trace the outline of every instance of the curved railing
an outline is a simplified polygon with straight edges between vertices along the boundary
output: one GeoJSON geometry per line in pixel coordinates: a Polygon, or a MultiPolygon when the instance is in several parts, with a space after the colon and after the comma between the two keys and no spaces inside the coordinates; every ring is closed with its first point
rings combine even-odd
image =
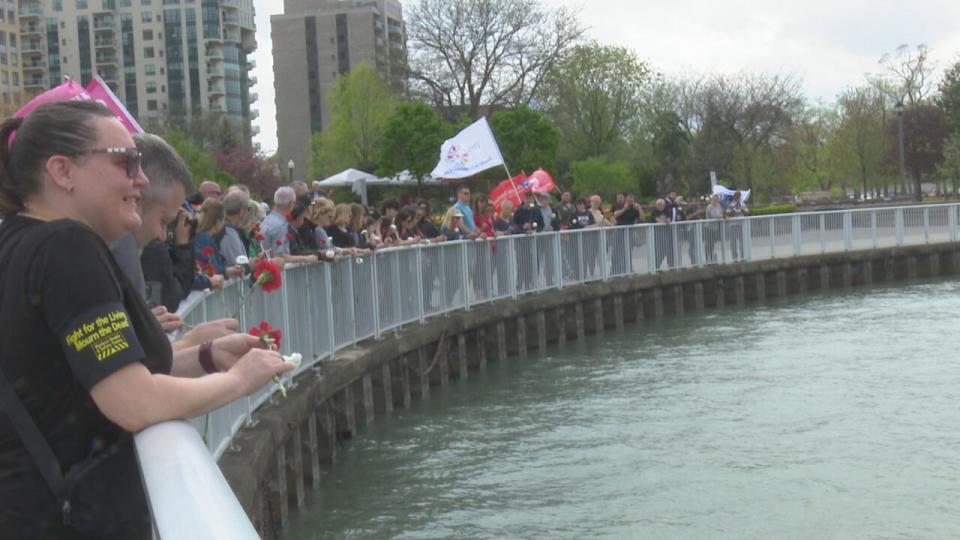
{"type": "MultiPolygon", "coordinates": [[[[265,321],[283,330],[282,353],[300,352],[305,358],[300,368],[284,377],[287,383],[319,363],[333,359],[338,350],[395,329],[445,313],[505,298],[595,281],[693,267],[958,240],[959,204],[945,204],[796,214],[724,220],[703,220],[659,225],[647,224],[625,227],[607,227],[378,250],[374,255],[311,265],[291,265],[284,269],[282,289],[268,293],[236,280],[219,290],[193,294],[179,309],[187,325],[225,317],[238,317],[244,329],[265,321]]],[[[175,497],[167,484],[190,475],[162,472],[164,467],[204,468],[204,478],[220,475],[215,462],[229,447],[236,432],[253,419],[251,414],[278,389],[274,383],[254,395],[192,420],[195,435],[179,434],[204,443],[179,446],[191,455],[173,461],[154,459],[164,453],[153,446],[171,444],[168,438],[151,436],[151,432],[168,429],[158,425],[137,435],[137,447],[158,530],[164,538],[201,537],[183,525],[219,519],[205,530],[218,530],[223,538],[242,538],[250,535],[249,521],[236,525],[236,513],[224,513],[224,519],[208,514],[193,519],[184,514],[204,512],[202,503],[185,509],[181,503],[185,493],[204,501],[219,498],[235,499],[225,482],[190,482],[190,487],[178,484],[179,492],[175,497]]]]}

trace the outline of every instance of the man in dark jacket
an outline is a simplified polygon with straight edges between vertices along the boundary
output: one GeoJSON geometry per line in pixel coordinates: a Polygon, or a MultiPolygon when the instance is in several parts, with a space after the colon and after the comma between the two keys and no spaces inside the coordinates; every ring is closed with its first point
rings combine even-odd
{"type": "Polygon", "coordinates": [[[536,203],[535,198],[535,194],[531,191],[527,191],[524,196],[524,202],[516,211],[514,215],[514,222],[520,230],[527,234],[531,234],[543,231],[544,227],[543,215],[536,203]]]}

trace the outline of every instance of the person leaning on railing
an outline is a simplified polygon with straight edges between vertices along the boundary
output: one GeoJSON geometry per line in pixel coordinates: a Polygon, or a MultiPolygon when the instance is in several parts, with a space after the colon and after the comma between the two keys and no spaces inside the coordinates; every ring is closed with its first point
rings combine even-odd
{"type": "Polygon", "coordinates": [[[140,167],[140,155],[129,133],[109,109],[93,102],[75,101],[41,105],[24,120],[10,119],[0,125],[0,212],[5,218],[0,227],[0,314],[7,337],[0,342],[0,393],[6,392],[0,421],[0,534],[10,538],[150,538],[151,532],[148,509],[130,434],[159,422],[198,416],[252,393],[276,376],[293,368],[275,352],[257,348],[258,339],[240,333],[211,352],[190,348],[174,353],[156,318],[113,260],[106,243],[142,226],[136,207],[148,181],[140,167]]]}

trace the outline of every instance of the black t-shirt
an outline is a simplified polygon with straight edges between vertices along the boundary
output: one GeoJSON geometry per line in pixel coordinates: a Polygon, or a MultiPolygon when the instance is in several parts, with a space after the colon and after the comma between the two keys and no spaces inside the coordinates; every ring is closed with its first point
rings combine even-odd
{"type": "Polygon", "coordinates": [[[350,233],[345,231],[334,225],[332,225],[325,228],[326,231],[334,246],[340,248],[351,248],[356,247],[356,243],[353,237],[350,233]]]}
{"type": "Polygon", "coordinates": [[[660,210],[656,209],[652,212],[652,218],[655,223],[668,223],[672,221],[672,214],[671,209],[665,208],[664,210],[660,210]]]}
{"type": "Polygon", "coordinates": [[[427,218],[425,218],[418,222],[415,227],[415,231],[424,238],[431,239],[440,235],[440,233],[436,226],[427,218]]]}
{"type": "Polygon", "coordinates": [[[569,222],[569,229],[581,229],[589,225],[596,224],[592,213],[588,211],[583,212],[577,212],[572,215],[569,222]]]}
{"type": "MultiPolygon", "coordinates": [[[[52,449],[63,471],[117,441],[125,431],[108,420],[97,408],[89,392],[101,380],[130,363],[141,362],[153,373],[169,373],[172,363],[172,348],[153,314],[118,267],[104,242],[87,227],[71,220],[44,222],[12,215],[0,223],[0,322],[6,337],[0,341],[0,368],[52,449]]],[[[67,534],[59,529],[60,508],[5,414],[0,414],[0,534],[15,537],[63,537],[67,534]],[[39,522],[48,528],[38,533],[39,522]]],[[[135,466],[121,477],[97,479],[103,482],[131,482],[140,485],[140,475],[135,466]]],[[[132,445],[125,445],[126,451],[133,452],[132,445]]]]}
{"type": "Polygon", "coordinates": [[[635,224],[639,220],[640,214],[635,206],[630,206],[623,210],[623,211],[617,219],[617,225],[631,225],[635,224]]]}

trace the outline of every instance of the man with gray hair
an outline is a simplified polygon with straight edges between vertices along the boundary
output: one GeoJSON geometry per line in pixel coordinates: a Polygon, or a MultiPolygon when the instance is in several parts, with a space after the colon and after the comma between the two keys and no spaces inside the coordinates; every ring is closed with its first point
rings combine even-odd
{"type": "Polygon", "coordinates": [[[220,251],[228,265],[236,264],[237,257],[247,255],[244,245],[237,230],[244,222],[246,218],[249,197],[245,192],[238,190],[229,191],[223,199],[223,204],[226,218],[225,222],[224,233],[219,245],[220,251]]]}
{"type": "Polygon", "coordinates": [[[289,217],[296,200],[296,193],[292,187],[284,186],[277,189],[274,195],[274,208],[264,219],[260,226],[260,231],[264,238],[261,242],[261,249],[270,256],[280,262],[317,262],[317,257],[313,255],[303,256],[294,256],[290,254],[290,243],[288,235],[290,231],[288,215],[289,217]]]}
{"type": "MultiPolygon", "coordinates": [[[[140,294],[150,303],[167,305],[172,311],[189,290],[193,279],[193,249],[189,228],[186,224],[187,215],[179,216],[184,199],[193,190],[190,171],[173,149],[160,137],[150,134],[137,134],[134,139],[142,155],[142,168],[150,183],[146,189],[142,190],[140,209],[142,225],[138,231],[126,235],[109,246],[122,270],[140,294]],[[167,242],[168,224],[175,222],[179,225],[174,228],[174,246],[169,254],[182,288],[177,291],[170,290],[174,284],[170,284],[165,292],[153,287],[149,296],[141,261],[141,251],[153,241],[167,242]]],[[[165,243],[161,248],[166,251],[168,247],[165,243]]]]}
{"type": "Polygon", "coordinates": [[[306,182],[300,181],[296,181],[292,183],[292,187],[295,193],[296,197],[300,197],[307,194],[309,190],[308,186],[306,182]]]}
{"type": "Polygon", "coordinates": [[[209,198],[221,198],[222,192],[220,185],[214,182],[207,180],[200,183],[199,191],[205,200],[209,198]]]}

